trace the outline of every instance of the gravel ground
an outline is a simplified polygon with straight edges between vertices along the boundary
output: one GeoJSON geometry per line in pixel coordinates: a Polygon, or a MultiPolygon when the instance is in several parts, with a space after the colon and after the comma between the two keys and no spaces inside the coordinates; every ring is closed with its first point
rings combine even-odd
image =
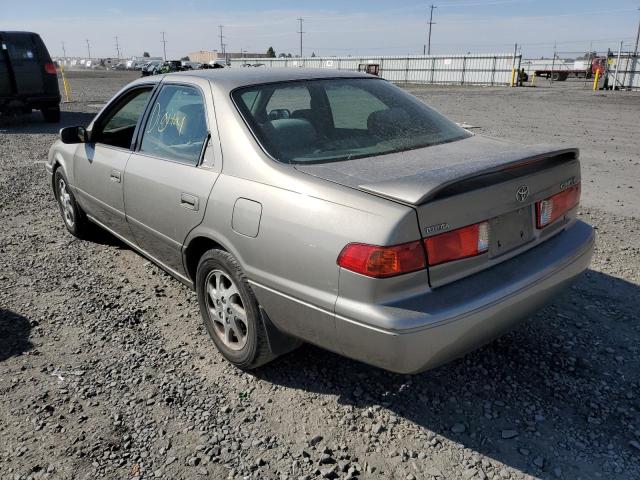
{"type": "MultiPolygon", "coordinates": [[[[528,142],[557,142],[580,146],[584,161],[584,204],[580,216],[598,229],[598,244],[592,267],[571,289],[517,330],[464,358],[416,376],[393,375],[307,345],[253,373],[242,373],[224,362],[201,326],[195,294],[116,240],[106,235],[93,241],[77,241],[63,228],[42,163],[58,129],[42,122],[39,115],[0,122],[0,478],[169,478],[244,478],[279,479],[326,478],[443,479],[575,478],[640,479],[640,369],[638,312],[640,308],[639,141],[640,95],[626,92],[602,95],[569,86],[521,89],[411,87],[411,91],[457,121],[477,125],[481,133],[528,142]]],[[[64,105],[62,124],[87,123],[103,102],[133,77],[129,74],[71,75],[74,103],[64,105]]]]}

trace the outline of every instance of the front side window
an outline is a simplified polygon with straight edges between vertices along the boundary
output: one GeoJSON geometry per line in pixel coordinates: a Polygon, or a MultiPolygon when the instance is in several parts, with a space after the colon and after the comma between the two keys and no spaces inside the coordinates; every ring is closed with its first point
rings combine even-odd
{"type": "Polygon", "coordinates": [[[199,90],[193,87],[178,85],[165,85],[161,90],[155,101],[144,129],[140,151],[152,155],[188,164],[197,165],[202,153],[208,134],[203,98],[199,90]]]}
{"type": "Polygon", "coordinates": [[[148,87],[138,88],[128,93],[111,109],[98,122],[95,139],[96,143],[100,143],[122,148],[130,148],[134,132],[137,124],[144,111],[145,106],[151,93],[152,87],[148,87]]]}
{"type": "Polygon", "coordinates": [[[468,137],[469,133],[400,88],[380,79],[343,78],[337,79],[294,81],[244,87],[232,91],[232,98],[249,127],[265,150],[275,159],[287,163],[309,163],[334,161],[378,155],[414,149],[457,140],[468,137]]]}

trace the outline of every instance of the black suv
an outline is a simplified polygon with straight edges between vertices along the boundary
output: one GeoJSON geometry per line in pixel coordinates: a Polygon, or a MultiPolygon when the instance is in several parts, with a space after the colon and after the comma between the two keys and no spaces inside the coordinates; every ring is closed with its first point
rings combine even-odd
{"type": "Polygon", "coordinates": [[[32,109],[40,109],[46,122],[60,122],[60,104],[61,98],[58,83],[56,67],[39,35],[31,32],[6,32],[0,31],[0,114],[11,113],[30,113],[32,109]]]}

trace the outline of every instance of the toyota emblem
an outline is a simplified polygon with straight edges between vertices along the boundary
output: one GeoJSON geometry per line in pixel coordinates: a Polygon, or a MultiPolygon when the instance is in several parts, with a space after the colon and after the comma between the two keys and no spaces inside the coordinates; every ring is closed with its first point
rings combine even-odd
{"type": "Polygon", "coordinates": [[[522,202],[523,202],[528,198],[529,194],[529,189],[527,185],[522,185],[517,189],[516,193],[516,197],[517,201],[522,202]]]}

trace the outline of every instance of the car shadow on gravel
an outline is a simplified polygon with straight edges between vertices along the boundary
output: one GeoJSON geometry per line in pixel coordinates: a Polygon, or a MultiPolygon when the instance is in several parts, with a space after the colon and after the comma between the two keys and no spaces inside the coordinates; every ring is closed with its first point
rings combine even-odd
{"type": "MultiPolygon", "coordinates": [[[[574,286],[516,330],[461,358],[438,368],[415,375],[393,374],[308,345],[256,371],[255,375],[262,380],[290,388],[338,397],[338,403],[364,409],[381,407],[430,431],[533,476],[557,476],[560,467],[562,478],[591,477],[593,465],[584,445],[601,442],[603,450],[626,451],[633,459],[632,432],[625,432],[616,409],[635,407],[626,405],[627,384],[635,378],[640,364],[636,350],[640,336],[636,323],[640,286],[599,272],[589,271],[574,286]],[[616,353],[624,354],[622,361],[616,353]]],[[[383,433],[393,427],[382,421],[383,433]]],[[[369,421],[375,426],[375,412],[369,421]]]]}
{"type": "Polygon", "coordinates": [[[57,134],[61,128],[72,126],[86,126],[95,118],[96,113],[91,113],[75,111],[61,111],[61,118],[59,123],[46,123],[39,111],[33,111],[30,115],[0,116],[0,133],[5,134],[57,134]]]}
{"type": "Polygon", "coordinates": [[[28,319],[12,311],[0,308],[0,362],[14,356],[18,356],[32,348],[32,344],[29,340],[31,325],[28,319]]]}

